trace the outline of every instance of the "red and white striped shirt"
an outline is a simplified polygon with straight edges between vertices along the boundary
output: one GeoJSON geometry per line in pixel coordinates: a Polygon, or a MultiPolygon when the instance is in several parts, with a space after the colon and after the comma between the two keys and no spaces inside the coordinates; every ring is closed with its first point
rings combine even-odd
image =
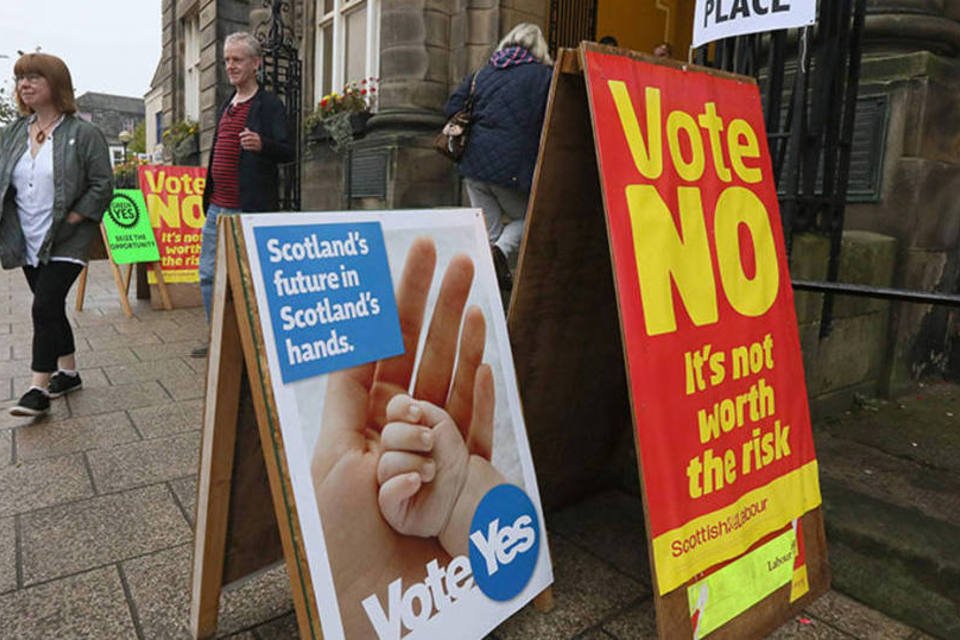
{"type": "Polygon", "coordinates": [[[240,209],[239,164],[241,150],[239,134],[245,127],[246,118],[250,108],[251,100],[247,100],[236,105],[232,104],[222,113],[213,150],[213,158],[211,170],[213,182],[213,191],[210,198],[210,202],[219,206],[230,209],[240,209]]]}

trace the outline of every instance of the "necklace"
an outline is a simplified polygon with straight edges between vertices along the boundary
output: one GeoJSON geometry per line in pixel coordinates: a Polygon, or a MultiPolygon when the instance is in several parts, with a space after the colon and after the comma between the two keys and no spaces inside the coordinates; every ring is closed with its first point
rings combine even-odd
{"type": "Polygon", "coordinates": [[[38,118],[34,122],[36,128],[35,139],[38,144],[42,144],[47,139],[49,131],[60,119],[60,115],[59,114],[51,120],[47,125],[41,126],[38,118]]]}

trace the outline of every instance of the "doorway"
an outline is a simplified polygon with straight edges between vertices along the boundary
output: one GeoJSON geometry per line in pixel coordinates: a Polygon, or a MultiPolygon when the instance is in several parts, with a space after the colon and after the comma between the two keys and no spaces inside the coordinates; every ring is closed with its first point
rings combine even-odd
{"type": "Polygon", "coordinates": [[[695,0],[550,0],[549,43],[553,52],[562,47],[576,47],[581,40],[597,41],[606,36],[616,38],[619,47],[649,53],[661,42],[669,42],[673,50],[673,57],[685,59],[691,40],[695,0]]]}

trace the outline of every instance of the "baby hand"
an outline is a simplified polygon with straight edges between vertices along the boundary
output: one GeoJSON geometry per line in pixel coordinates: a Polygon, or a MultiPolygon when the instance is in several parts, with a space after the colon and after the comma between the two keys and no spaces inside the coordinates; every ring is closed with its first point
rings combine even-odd
{"type": "Polygon", "coordinates": [[[398,533],[423,537],[436,537],[445,526],[466,481],[468,466],[469,454],[458,427],[447,412],[428,402],[415,400],[404,393],[391,399],[386,410],[387,423],[381,433],[381,452],[377,472],[380,487],[378,496],[381,513],[386,520],[398,533]]]}

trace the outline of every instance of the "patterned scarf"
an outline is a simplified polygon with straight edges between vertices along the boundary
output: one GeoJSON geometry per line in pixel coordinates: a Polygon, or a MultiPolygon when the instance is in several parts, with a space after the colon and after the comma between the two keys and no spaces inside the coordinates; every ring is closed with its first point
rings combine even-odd
{"type": "Polygon", "coordinates": [[[494,52],[489,61],[490,65],[499,69],[504,69],[509,67],[538,62],[527,49],[519,46],[510,47],[494,52]]]}

